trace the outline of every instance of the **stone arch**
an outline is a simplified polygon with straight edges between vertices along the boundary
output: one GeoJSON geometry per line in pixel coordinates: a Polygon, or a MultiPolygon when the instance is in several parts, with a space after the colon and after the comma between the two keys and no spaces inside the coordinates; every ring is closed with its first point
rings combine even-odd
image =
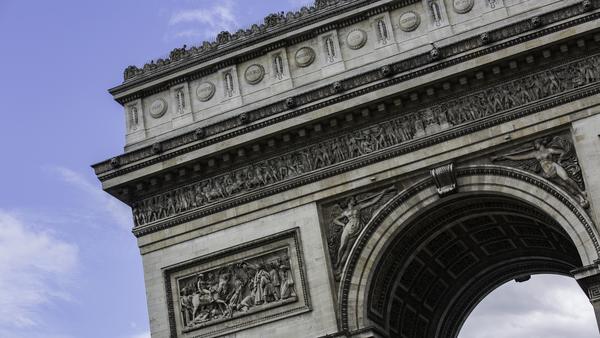
{"type": "MultiPolygon", "coordinates": [[[[389,201],[375,214],[364,228],[355,243],[343,271],[339,286],[338,295],[340,318],[343,330],[347,332],[360,331],[374,324],[367,310],[370,288],[378,261],[385,255],[392,240],[424,212],[447,201],[451,201],[470,196],[488,196],[512,203],[515,213],[519,208],[532,211],[522,214],[534,220],[558,225],[555,230],[563,234],[573,243],[579,262],[575,263],[561,258],[541,257],[521,262],[516,261],[511,264],[497,263],[489,269],[499,275],[494,278],[482,276],[473,282],[490,284],[483,288],[475,288],[480,293],[471,295],[470,304],[464,304],[463,311],[455,316],[461,325],[471,311],[483,297],[501,284],[513,278],[505,277],[518,272],[509,270],[520,266],[522,271],[533,273],[547,272],[568,275],[569,271],[577,267],[591,265],[598,259],[600,250],[597,231],[591,219],[572,197],[549,181],[523,170],[493,165],[469,166],[456,169],[458,193],[449,197],[439,198],[433,179],[427,178],[418,182],[401,192],[389,201]]],[[[456,328],[439,328],[447,330],[456,330],[456,328]]]]}

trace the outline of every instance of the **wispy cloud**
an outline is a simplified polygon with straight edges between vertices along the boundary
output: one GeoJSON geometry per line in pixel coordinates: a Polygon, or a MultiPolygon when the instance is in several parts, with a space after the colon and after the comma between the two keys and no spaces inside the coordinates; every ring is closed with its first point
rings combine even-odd
{"type": "Polygon", "coordinates": [[[27,224],[9,212],[0,209],[0,332],[10,330],[14,328],[24,328],[38,325],[43,317],[43,306],[58,300],[69,300],[69,295],[65,290],[78,264],[78,247],[60,239],[45,231],[36,230],[34,226],[27,224]]]}
{"type": "Polygon", "coordinates": [[[191,8],[179,10],[172,13],[169,20],[169,24],[175,31],[174,36],[179,37],[201,36],[208,39],[214,38],[220,31],[231,31],[235,29],[238,21],[234,13],[233,8],[232,1],[220,1],[215,5],[198,8],[191,8]]]}
{"type": "Polygon", "coordinates": [[[598,337],[593,308],[573,278],[545,275],[543,276],[533,276],[531,280],[525,283],[519,284],[512,282],[504,285],[486,297],[470,316],[464,326],[459,338],[516,338],[520,337],[537,338],[555,338],[568,337],[589,338],[598,337]]]}
{"type": "Polygon", "coordinates": [[[133,227],[131,212],[127,206],[100,189],[100,187],[92,183],[81,174],[65,167],[57,166],[53,167],[50,167],[50,170],[58,174],[61,179],[67,183],[85,193],[89,198],[90,203],[94,204],[94,208],[90,208],[88,212],[101,212],[113,218],[113,221],[124,229],[129,230],[133,227]]]}

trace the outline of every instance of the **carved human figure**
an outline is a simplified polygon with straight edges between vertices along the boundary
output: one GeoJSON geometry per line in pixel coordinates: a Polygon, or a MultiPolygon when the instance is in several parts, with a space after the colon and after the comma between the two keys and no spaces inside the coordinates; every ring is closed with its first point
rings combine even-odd
{"type": "Polygon", "coordinates": [[[292,277],[292,273],[289,266],[288,262],[283,262],[279,267],[280,283],[281,281],[280,297],[282,300],[287,299],[296,295],[294,285],[294,281],[292,277]]]}
{"type": "Polygon", "coordinates": [[[385,194],[394,188],[388,188],[374,195],[359,201],[357,201],[355,197],[351,197],[346,207],[333,221],[337,225],[342,227],[342,231],[335,265],[337,274],[341,273],[344,263],[347,258],[351,248],[358,235],[362,229],[363,225],[360,216],[361,211],[378,203],[385,194]]]}
{"type": "Polygon", "coordinates": [[[492,158],[493,161],[506,159],[510,160],[519,161],[534,159],[539,163],[542,171],[542,176],[555,182],[562,186],[574,196],[579,199],[579,203],[582,207],[586,207],[590,204],[587,200],[587,195],[571,177],[562,165],[563,158],[567,154],[564,150],[557,147],[548,147],[547,140],[543,138],[534,140],[534,149],[510,154],[497,156],[492,158]],[[557,160],[554,159],[558,156],[557,160]]]}

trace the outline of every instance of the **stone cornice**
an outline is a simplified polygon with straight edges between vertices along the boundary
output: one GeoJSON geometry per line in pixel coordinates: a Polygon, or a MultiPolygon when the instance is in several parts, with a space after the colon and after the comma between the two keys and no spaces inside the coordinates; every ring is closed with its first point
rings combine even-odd
{"type": "MultiPolygon", "coordinates": [[[[298,11],[294,12],[271,14],[265,17],[264,24],[254,25],[245,30],[241,29],[235,33],[221,32],[213,42],[204,42],[200,46],[177,48],[170,52],[169,58],[156,60],[146,64],[141,68],[130,66],[124,72],[124,84],[120,85],[109,90],[111,94],[116,95],[155,79],[175,73],[183,69],[198,65],[219,57],[226,57],[226,59],[199,70],[189,76],[195,78],[208,74],[225,67],[245,61],[272,50],[307,40],[325,31],[346,26],[368,17],[384,11],[388,11],[415,3],[420,0],[382,1],[382,5],[369,8],[362,12],[348,17],[339,18],[334,22],[327,23],[309,31],[302,31],[301,28],[342,14],[349,11],[372,5],[375,1],[363,0],[317,0],[313,6],[303,7],[298,11]],[[282,39],[243,54],[227,58],[227,54],[246,48],[287,33],[292,33],[296,30],[300,32],[294,36],[282,39]]],[[[129,102],[137,96],[116,99],[121,103],[129,102]]],[[[178,76],[178,80],[171,80],[177,83],[182,82],[178,76]]]]}
{"type": "MultiPolygon", "coordinates": [[[[527,20],[490,32],[486,41],[498,41],[497,44],[483,49],[484,43],[479,35],[439,49],[441,57],[448,60],[435,61],[430,54],[424,54],[389,65],[390,73],[403,73],[400,75],[387,80],[385,70],[375,70],[355,76],[341,82],[345,92],[340,94],[334,91],[332,86],[326,86],[295,96],[291,106],[289,99],[255,110],[247,112],[238,117],[231,118],[203,128],[201,133],[193,132],[184,134],[154,145],[131,152],[97,164],[93,166],[101,181],[107,180],[142,168],[225,140],[258,129],[313,111],[320,108],[412,79],[433,72],[552,33],[600,18],[600,13],[596,12],[569,21],[541,29],[537,29],[527,20]],[[352,88],[361,88],[351,92],[352,88]],[[267,119],[276,114],[275,118],[267,119]],[[536,30],[526,35],[530,30],[536,30]],[[318,100],[316,104],[308,105],[318,100]],[[464,54],[470,50],[474,52],[464,54]]],[[[546,24],[555,23],[583,13],[584,8],[578,4],[543,15],[542,19],[546,24]]]]}

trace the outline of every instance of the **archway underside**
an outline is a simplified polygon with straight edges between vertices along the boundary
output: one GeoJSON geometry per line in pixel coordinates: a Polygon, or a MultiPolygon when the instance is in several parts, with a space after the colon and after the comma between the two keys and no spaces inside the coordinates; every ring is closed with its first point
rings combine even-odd
{"type": "Polygon", "coordinates": [[[568,235],[550,216],[530,205],[515,199],[496,195],[455,195],[422,212],[391,241],[378,263],[370,285],[367,308],[367,316],[391,337],[456,337],[464,321],[477,304],[490,292],[507,281],[526,275],[541,273],[549,273],[569,275],[570,271],[582,265],[578,252],[568,235]]]}

